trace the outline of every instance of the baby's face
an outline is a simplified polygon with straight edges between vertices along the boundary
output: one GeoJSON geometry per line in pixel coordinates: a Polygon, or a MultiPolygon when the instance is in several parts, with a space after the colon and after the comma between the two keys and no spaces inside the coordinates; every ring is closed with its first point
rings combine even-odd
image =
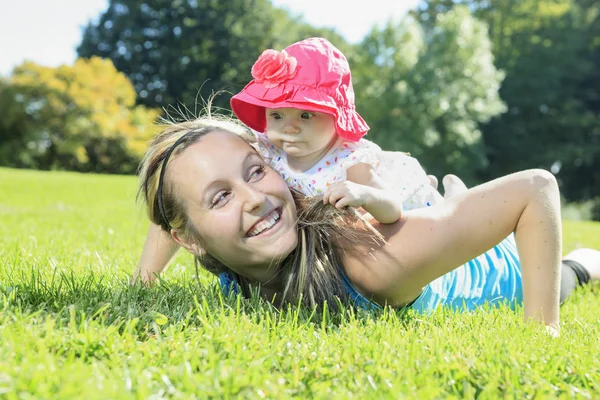
{"type": "Polygon", "coordinates": [[[267,128],[266,133],[270,142],[283,151],[290,157],[296,158],[309,156],[320,152],[327,148],[337,137],[335,126],[335,121],[333,116],[325,113],[315,112],[292,108],[279,108],[275,109],[267,108],[266,113],[267,128]]]}

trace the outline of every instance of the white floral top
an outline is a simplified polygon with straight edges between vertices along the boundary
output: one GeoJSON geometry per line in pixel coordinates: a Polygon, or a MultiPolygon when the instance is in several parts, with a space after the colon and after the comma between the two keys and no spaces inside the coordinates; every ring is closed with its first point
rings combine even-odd
{"type": "Polygon", "coordinates": [[[431,185],[425,172],[416,159],[402,152],[386,152],[374,143],[362,138],[359,142],[341,141],[332,148],[327,155],[311,168],[304,172],[297,172],[290,169],[285,152],[277,148],[269,142],[265,135],[255,132],[258,142],[259,151],[276,171],[278,171],[290,187],[294,188],[309,196],[324,194],[328,186],[346,179],[346,169],[362,162],[371,165],[379,176],[392,188],[398,190],[405,210],[420,208],[433,205],[444,199],[431,185]]]}

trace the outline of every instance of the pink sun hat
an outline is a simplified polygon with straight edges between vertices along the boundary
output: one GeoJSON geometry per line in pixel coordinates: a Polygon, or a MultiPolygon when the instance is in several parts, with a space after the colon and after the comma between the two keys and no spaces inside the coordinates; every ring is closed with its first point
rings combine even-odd
{"type": "Polygon", "coordinates": [[[293,44],[281,52],[270,49],[263,52],[253,66],[251,72],[254,79],[241,91],[231,98],[231,106],[238,119],[253,130],[264,133],[266,128],[265,108],[293,108],[330,114],[336,119],[336,131],[339,136],[349,141],[357,141],[368,132],[369,127],[355,109],[355,100],[349,65],[343,53],[324,38],[309,38],[293,44]]]}

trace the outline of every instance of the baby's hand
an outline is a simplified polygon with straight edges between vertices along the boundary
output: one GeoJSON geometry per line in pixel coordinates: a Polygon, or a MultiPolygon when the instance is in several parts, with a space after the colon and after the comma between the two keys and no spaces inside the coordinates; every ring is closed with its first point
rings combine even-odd
{"type": "Polygon", "coordinates": [[[349,181],[343,181],[345,182],[340,182],[330,185],[323,198],[324,205],[325,204],[329,203],[340,209],[347,206],[358,207],[362,207],[368,202],[370,194],[370,187],[349,181]]]}
{"type": "Polygon", "coordinates": [[[346,181],[330,185],[323,198],[324,204],[331,204],[340,209],[347,206],[358,207],[362,207],[377,221],[384,224],[397,222],[402,215],[403,210],[402,203],[398,198],[399,197],[395,191],[391,190],[384,190],[346,180],[346,181]]]}

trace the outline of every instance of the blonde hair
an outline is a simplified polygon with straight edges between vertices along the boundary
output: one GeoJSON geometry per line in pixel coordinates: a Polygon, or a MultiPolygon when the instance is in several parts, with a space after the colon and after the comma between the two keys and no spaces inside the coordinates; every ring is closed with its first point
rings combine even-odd
{"type": "MultiPolygon", "coordinates": [[[[283,303],[302,303],[310,307],[320,306],[327,301],[331,309],[337,307],[338,300],[344,303],[349,299],[343,280],[343,257],[344,247],[354,249],[361,246],[380,245],[384,243],[382,236],[368,224],[362,221],[354,209],[339,210],[330,205],[324,205],[321,198],[311,198],[291,189],[298,213],[297,227],[298,233],[298,245],[288,256],[278,262],[279,273],[278,278],[282,297],[278,300],[283,303]]],[[[178,230],[191,239],[196,240],[198,234],[189,220],[182,202],[175,197],[173,189],[167,182],[163,182],[162,193],[159,189],[160,175],[165,159],[168,158],[166,169],[171,160],[205,135],[217,131],[225,131],[237,135],[253,146],[257,143],[251,131],[240,123],[227,117],[215,116],[208,116],[179,123],[171,123],[155,138],[142,161],[139,170],[140,184],[138,196],[143,196],[150,220],[168,233],[171,228],[178,230]],[[162,195],[162,211],[159,203],[159,194],[162,195]]],[[[238,275],[211,254],[195,257],[204,269],[216,275],[226,272],[234,276],[244,295],[249,296],[250,286],[245,277],[238,275]]]]}

